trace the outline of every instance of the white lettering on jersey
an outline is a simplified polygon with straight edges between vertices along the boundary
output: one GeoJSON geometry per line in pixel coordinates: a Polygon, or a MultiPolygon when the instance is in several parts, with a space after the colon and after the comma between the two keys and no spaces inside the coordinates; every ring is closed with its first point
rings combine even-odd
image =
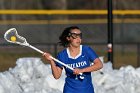
{"type": "Polygon", "coordinates": [[[69,66],[73,68],[75,68],[82,67],[87,65],[86,61],[81,61],[83,62],[79,62],[71,64],[66,64],[69,66]]]}

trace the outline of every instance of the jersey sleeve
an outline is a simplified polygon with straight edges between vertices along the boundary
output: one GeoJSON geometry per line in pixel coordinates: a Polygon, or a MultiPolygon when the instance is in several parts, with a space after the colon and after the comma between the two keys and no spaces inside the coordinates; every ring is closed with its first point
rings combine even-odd
{"type": "MultiPolygon", "coordinates": [[[[62,62],[63,62],[63,56],[59,53],[58,52],[57,59],[62,62]]],[[[57,62],[56,61],[56,66],[61,67],[59,68],[63,68],[63,65],[57,62]]]]}
{"type": "Polygon", "coordinates": [[[91,47],[87,47],[86,50],[86,52],[90,61],[93,62],[97,57],[98,59],[98,56],[95,52],[91,47]]]}

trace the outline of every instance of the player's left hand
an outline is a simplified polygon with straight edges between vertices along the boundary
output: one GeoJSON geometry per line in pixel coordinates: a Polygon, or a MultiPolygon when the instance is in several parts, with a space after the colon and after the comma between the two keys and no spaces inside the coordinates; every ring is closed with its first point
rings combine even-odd
{"type": "Polygon", "coordinates": [[[79,75],[79,73],[82,73],[82,69],[76,68],[73,70],[73,74],[79,75]]]}

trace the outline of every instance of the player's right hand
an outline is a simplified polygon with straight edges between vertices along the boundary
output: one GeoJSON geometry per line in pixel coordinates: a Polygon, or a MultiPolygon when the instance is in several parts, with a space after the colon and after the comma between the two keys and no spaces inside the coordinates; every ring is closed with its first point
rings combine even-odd
{"type": "Polygon", "coordinates": [[[45,57],[45,59],[51,62],[52,61],[54,60],[51,59],[51,55],[49,53],[45,52],[44,54],[43,52],[43,57],[45,57]]]}

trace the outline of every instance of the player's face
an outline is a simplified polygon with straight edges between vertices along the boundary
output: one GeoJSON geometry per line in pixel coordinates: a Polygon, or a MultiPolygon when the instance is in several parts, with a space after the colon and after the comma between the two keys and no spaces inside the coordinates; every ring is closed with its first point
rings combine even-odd
{"type": "Polygon", "coordinates": [[[70,38],[69,36],[70,43],[71,45],[76,47],[80,46],[81,42],[82,34],[80,30],[78,29],[73,29],[72,31],[71,29],[70,38]]]}

